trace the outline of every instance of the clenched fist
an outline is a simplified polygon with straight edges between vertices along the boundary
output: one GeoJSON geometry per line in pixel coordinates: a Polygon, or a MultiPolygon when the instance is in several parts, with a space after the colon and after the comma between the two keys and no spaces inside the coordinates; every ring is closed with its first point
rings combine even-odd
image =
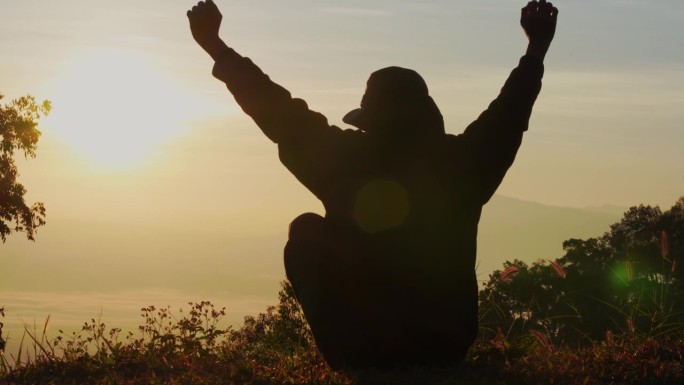
{"type": "Polygon", "coordinates": [[[532,53],[544,56],[550,45],[555,33],[557,21],[558,9],[553,6],[553,4],[544,0],[530,1],[521,11],[521,17],[520,22],[529,40],[530,46],[532,53]]]}
{"type": "Polygon", "coordinates": [[[222,16],[216,4],[211,0],[201,1],[186,13],[189,19],[191,32],[194,39],[202,48],[214,58],[218,56],[225,47],[225,45],[219,37],[219,30],[222,19],[222,16]]]}

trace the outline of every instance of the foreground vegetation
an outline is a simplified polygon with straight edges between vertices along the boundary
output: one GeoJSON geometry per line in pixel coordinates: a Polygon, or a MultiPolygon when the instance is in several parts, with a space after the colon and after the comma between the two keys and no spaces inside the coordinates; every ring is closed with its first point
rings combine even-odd
{"type": "MultiPolygon", "coordinates": [[[[309,330],[289,284],[283,283],[278,305],[255,317],[246,317],[244,324],[236,329],[221,326],[226,309],[216,309],[210,302],[190,303],[189,309],[174,314],[170,308],[142,308],[142,323],[136,332],[125,333],[94,319],[84,324],[80,332],[49,337],[45,335],[49,319],[41,330],[26,328],[19,351],[10,355],[14,363],[0,355],[0,384],[425,384],[684,384],[684,279],[680,260],[684,254],[684,197],[665,213],[656,207],[644,206],[633,207],[603,236],[586,240],[569,240],[564,243],[566,255],[556,261],[538,261],[530,265],[520,261],[506,262],[503,271],[494,272],[480,294],[480,335],[464,363],[450,367],[424,367],[384,372],[372,371],[332,371],[317,352],[309,330]]],[[[0,350],[4,347],[0,322],[0,350]]]]}
{"type": "Polygon", "coordinates": [[[6,360],[0,364],[0,383],[5,384],[355,384],[662,384],[676,384],[684,382],[684,341],[676,338],[644,338],[637,336],[611,336],[607,339],[582,348],[559,347],[533,334],[512,344],[501,335],[491,340],[480,339],[473,348],[465,364],[451,367],[423,367],[405,371],[358,371],[336,372],[329,369],[317,351],[288,284],[284,282],[279,305],[255,317],[247,317],[243,326],[237,329],[219,327],[225,311],[205,302],[190,304],[190,310],[175,315],[167,308],[158,309],[151,307],[142,309],[143,323],[137,332],[123,335],[119,329],[106,327],[103,323],[92,320],[84,324],[80,333],[62,334],[53,339],[46,338],[44,331],[26,331],[24,351],[13,357],[18,361],[12,368],[6,360]]]}

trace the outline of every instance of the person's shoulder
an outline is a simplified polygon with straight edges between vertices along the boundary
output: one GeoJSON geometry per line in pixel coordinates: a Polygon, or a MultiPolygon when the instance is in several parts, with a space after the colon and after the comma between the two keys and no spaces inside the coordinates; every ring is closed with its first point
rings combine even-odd
{"type": "Polygon", "coordinates": [[[363,147],[367,140],[367,135],[360,130],[347,128],[343,129],[336,125],[329,125],[326,129],[318,131],[309,136],[307,140],[298,142],[295,146],[307,146],[311,145],[318,146],[322,146],[334,152],[338,152],[339,150],[350,151],[363,147]]]}
{"type": "Polygon", "coordinates": [[[335,139],[347,143],[361,143],[366,139],[367,135],[362,131],[357,129],[347,128],[343,129],[335,125],[330,126],[335,134],[335,139]]]}

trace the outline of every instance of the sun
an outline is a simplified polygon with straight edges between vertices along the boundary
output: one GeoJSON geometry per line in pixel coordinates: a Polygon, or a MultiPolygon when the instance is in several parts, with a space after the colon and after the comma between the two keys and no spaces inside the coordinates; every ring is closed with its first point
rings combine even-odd
{"type": "Polygon", "coordinates": [[[184,123],[193,117],[192,106],[187,102],[188,96],[169,75],[165,75],[158,69],[162,67],[146,54],[128,51],[94,50],[71,61],[56,83],[50,96],[53,106],[52,113],[45,122],[51,132],[65,142],[89,163],[112,169],[125,169],[141,162],[158,151],[161,144],[184,131],[184,123]]]}

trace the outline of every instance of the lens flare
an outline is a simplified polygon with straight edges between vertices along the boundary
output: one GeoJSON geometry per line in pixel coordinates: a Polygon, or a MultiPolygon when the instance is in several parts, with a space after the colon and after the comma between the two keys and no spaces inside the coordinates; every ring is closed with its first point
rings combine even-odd
{"type": "Polygon", "coordinates": [[[360,229],[368,233],[374,233],[394,228],[404,223],[410,212],[410,207],[408,194],[404,188],[395,181],[384,179],[370,181],[358,190],[354,208],[354,216],[360,229]]]}

